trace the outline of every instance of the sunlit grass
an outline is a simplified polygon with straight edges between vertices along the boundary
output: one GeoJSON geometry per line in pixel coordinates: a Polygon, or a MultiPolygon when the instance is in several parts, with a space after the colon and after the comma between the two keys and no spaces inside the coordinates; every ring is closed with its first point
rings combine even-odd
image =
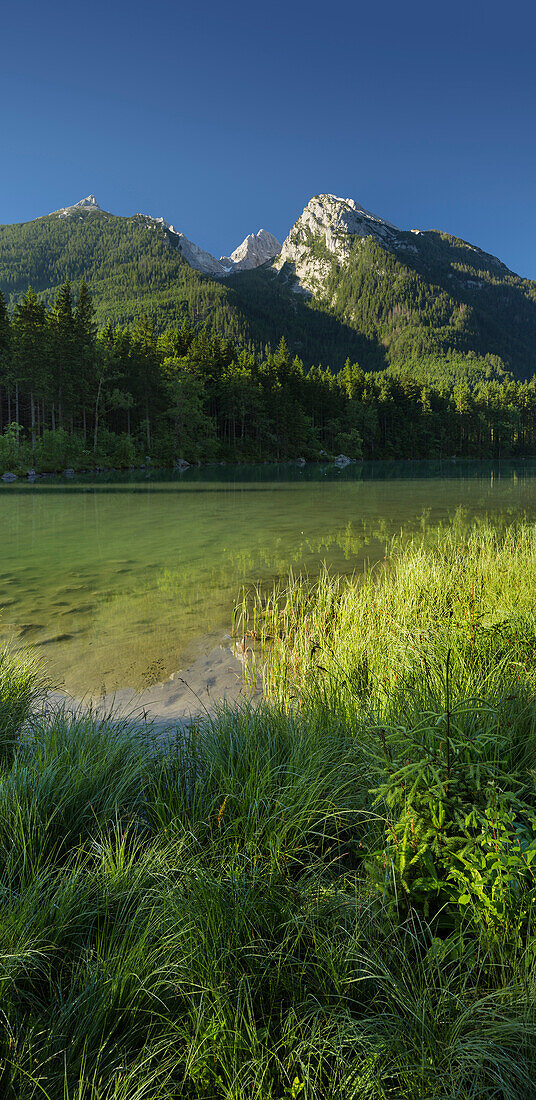
{"type": "Polygon", "coordinates": [[[9,736],[0,764],[0,1093],[8,1100],[224,1100],[377,1100],[389,1097],[430,1100],[530,1100],[536,1075],[535,927],[536,907],[535,679],[536,624],[532,601],[536,576],[536,531],[524,527],[499,536],[487,530],[427,546],[394,547],[388,563],[363,578],[348,581],[324,575],[315,587],[299,581],[252,606],[240,628],[264,653],[267,699],[259,708],[226,709],[162,744],[125,721],[59,713],[28,721],[39,690],[30,658],[5,658],[0,681],[0,715],[9,736]]]}

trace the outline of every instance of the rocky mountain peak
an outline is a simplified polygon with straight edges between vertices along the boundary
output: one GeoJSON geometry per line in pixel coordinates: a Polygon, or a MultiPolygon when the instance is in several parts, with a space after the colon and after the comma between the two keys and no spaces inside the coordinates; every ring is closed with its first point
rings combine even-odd
{"type": "Polygon", "coordinates": [[[56,215],[61,217],[82,212],[103,212],[94,195],[91,194],[80,200],[76,203],[52,212],[56,215]]]}
{"type": "Polygon", "coordinates": [[[96,209],[100,210],[101,208],[98,203],[95,196],[92,194],[80,200],[75,204],[74,203],[73,209],[96,209]]]}
{"type": "Polygon", "coordinates": [[[225,265],[220,262],[211,254],[190,240],[182,233],[177,230],[172,226],[167,226],[169,232],[173,235],[170,239],[172,244],[180,251],[183,257],[190,266],[204,274],[210,275],[216,277],[223,277],[229,273],[225,265]]]}
{"type": "Polygon", "coordinates": [[[281,251],[281,245],[274,235],[263,228],[256,233],[249,234],[237,248],[231,253],[230,257],[221,257],[220,262],[230,270],[248,270],[259,266],[276,257],[281,251]]]}
{"type": "Polygon", "coordinates": [[[312,198],[292,228],[282,247],[280,256],[276,263],[279,268],[287,263],[292,265],[297,279],[296,289],[311,292],[318,291],[329,273],[331,265],[329,256],[320,254],[314,243],[316,238],[323,243],[325,251],[331,254],[337,263],[344,264],[349,256],[352,239],[356,237],[363,238],[371,236],[387,247],[395,243],[401,232],[391,223],[365,209],[353,199],[344,199],[331,194],[319,194],[312,198]]]}
{"type": "Polygon", "coordinates": [[[190,266],[203,273],[217,277],[225,277],[237,271],[252,269],[274,258],[281,250],[281,245],[273,235],[264,229],[255,234],[248,235],[237,249],[229,256],[222,256],[219,260],[211,254],[194,243],[172,225],[160,218],[152,220],[160,223],[169,232],[171,242],[181,253],[190,266]]]}
{"type": "Polygon", "coordinates": [[[348,233],[363,236],[371,233],[380,234],[387,230],[397,232],[397,228],[385,219],[378,216],[367,210],[351,198],[344,199],[331,194],[322,194],[313,197],[305,208],[301,218],[308,224],[316,224],[319,229],[338,229],[348,233]]]}
{"type": "Polygon", "coordinates": [[[204,274],[214,277],[223,278],[237,271],[254,268],[274,258],[281,251],[281,245],[273,235],[262,228],[257,234],[250,234],[230,256],[222,256],[219,260],[213,255],[193,242],[177,228],[162,217],[140,214],[149,226],[159,225],[167,234],[170,244],[179,251],[190,266],[204,274]]]}

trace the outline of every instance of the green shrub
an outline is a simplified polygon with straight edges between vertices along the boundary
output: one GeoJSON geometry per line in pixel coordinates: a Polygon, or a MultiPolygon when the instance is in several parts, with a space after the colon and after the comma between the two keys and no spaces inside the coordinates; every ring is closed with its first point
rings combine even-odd
{"type": "Polygon", "coordinates": [[[0,436],[0,470],[13,472],[15,468],[18,469],[21,461],[21,450],[20,435],[23,430],[19,424],[12,422],[0,436]]]}
{"type": "Polygon", "coordinates": [[[87,446],[82,437],[76,434],[70,434],[64,429],[59,428],[54,431],[45,430],[36,443],[35,460],[37,469],[47,472],[56,472],[70,467],[77,468],[84,467],[90,463],[90,456],[87,446]]]}

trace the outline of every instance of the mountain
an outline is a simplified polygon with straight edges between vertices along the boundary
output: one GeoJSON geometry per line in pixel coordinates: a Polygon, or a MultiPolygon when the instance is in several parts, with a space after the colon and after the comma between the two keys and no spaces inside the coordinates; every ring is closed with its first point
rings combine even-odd
{"type": "Polygon", "coordinates": [[[367,211],[350,198],[344,200],[332,195],[319,195],[312,198],[292,228],[282,247],[276,266],[279,270],[285,264],[291,265],[296,279],[295,288],[313,294],[322,294],[323,287],[330,274],[333,259],[342,267],[350,260],[352,242],[357,238],[373,237],[386,248],[394,245],[400,232],[389,222],[367,211]],[[330,256],[323,256],[317,246],[320,240],[324,245],[330,256]]]}
{"type": "Polygon", "coordinates": [[[386,367],[430,375],[434,362],[443,376],[449,363],[466,359],[466,367],[492,371],[506,367],[521,377],[536,372],[536,284],[513,273],[499,259],[462,240],[438,231],[402,230],[358,205],[355,201],[330,195],[319,195],[312,198],[292,228],[272,266],[277,278],[297,296],[306,298],[313,309],[326,311],[376,345],[386,367]]]}
{"type": "Polygon", "coordinates": [[[244,240],[232,253],[230,257],[221,257],[221,262],[226,268],[225,274],[229,275],[233,271],[253,269],[275,258],[281,251],[281,244],[272,234],[262,228],[257,234],[250,234],[244,240]]]}
{"type": "Polygon", "coordinates": [[[89,195],[70,206],[64,207],[54,212],[55,215],[62,217],[79,213],[92,212],[98,211],[102,213],[102,209],[99,205],[94,195],[89,195]]]}
{"type": "Polygon", "coordinates": [[[366,369],[386,369],[426,380],[501,375],[506,369],[523,378],[536,373],[536,284],[511,272],[500,260],[460,239],[435,230],[404,230],[363,208],[355,200],[325,194],[313,196],[281,245],[266,229],[250,235],[227,257],[215,258],[166,220],[139,213],[124,218],[102,210],[94,195],[31,222],[0,226],[0,289],[11,307],[31,286],[49,303],[67,277],[76,285],[83,279],[90,285],[100,323],[126,324],[149,312],[160,328],[187,316],[243,343],[258,346],[278,343],[281,335],[306,364],[322,363],[339,369],[348,357],[366,369]]]}
{"type": "Polygon", "coordinates": [[[277,344],[284,331],[291,348],[309,362],[341,363],[348,353],[355,360],[364,354],[362,337],[337,320],[313,311],[273,276],[255,278],[266,269],[248,266],[262,260],[279,243],[265,230],[246,238],[225,264],[200,248],[166,220],[139,213],[124,218],[102,210],[93,194],[76,203],[29,222],[0,226],[0,288],[10,309],[24,296],[30,284],[48,306],[52,303],[66,279],[70,279],[75,290],[83,279],[91,288],[98,324],[128,325],[148,312],[161,329],[184,318],[203,323],[237,342],[262,348],[267,343],[277,344]]]}
{"type": "Polygon", "coordinates": [[[251,329],[236,294],[222,283],[222,277],[234,269],[234,262],[224,264],[192,242],[180,231],[163,219],[140,213],[121,218],[102,209],[93,194],[78,202],[26,223],[0,226],[0,288],[10,308],[21,299],[30,284],[49,305],[67,278],[76,287],[83,279],[88,283],[95,301],[97,321],[103,324],[109,319],[116,325],[130,323],[145,313],[152,314],[158,326],[163,327],[186,316],[209,323],[228,336],[248,342],[257,340],[257,328],[251,329]]]}
{"type": "MultiPolygon", "coordinates": [[[[136,217],[144,219],[148,225],[160,225],[167,234],[171,246],[177,249],[191,268],[215,277],[225,277],[237,270],[250,270],[272,259],[281,252],[281,245],[273,235],[264,229],[259,230],[257,234],[250,234],[244,240],[229,256],[221,257],[219,261],[210,253],[193,242],[183,233],[161,217],[140,214],[136,217]]],[[[108,214],[99,205],[94,195],[89,195],[76,203],[53,212],[49,217],[72,217],[96,212],[108,214]]]]}

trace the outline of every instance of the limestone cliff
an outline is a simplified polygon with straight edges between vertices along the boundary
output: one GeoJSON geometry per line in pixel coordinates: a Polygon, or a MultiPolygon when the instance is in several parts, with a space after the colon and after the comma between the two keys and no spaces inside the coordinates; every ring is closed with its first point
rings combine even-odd
{"type": "Polygon", "coordinates": [[[321,194],[312,198],[290,231],[274,264],[278,270],[288,263],[297,279],[296,289],[313,293],[318,292],[331,269],[334,261],[341,265],[345,264],[348,258],[353,239],[373,236],[386,247],[395,246],[401,233],[394,225],[364,209],[352,199],[343,199],[330,194],[321,194]]]}
{"type": "Polygon", "coordinates": [[[257,267],[276,257],[281,251],[281,245],[275,237],[265,229],[261,229],[255,234],[249,234],[239,246],[231,253],[230,257],[221,257],[220,261],[229,271],[248,270],[257,267]]]}

